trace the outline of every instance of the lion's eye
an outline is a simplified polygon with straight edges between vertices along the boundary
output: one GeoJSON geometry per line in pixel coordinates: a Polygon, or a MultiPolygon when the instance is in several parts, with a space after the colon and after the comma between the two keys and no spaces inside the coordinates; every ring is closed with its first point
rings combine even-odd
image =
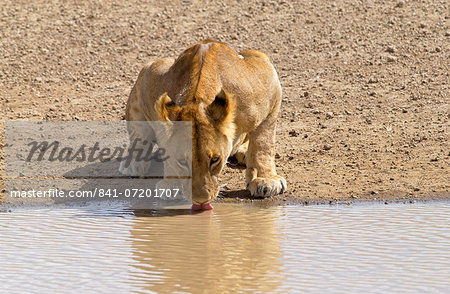
{"type": "Polygon", "coordinates": [[[220,161],[220,157],[218,156],[216,156],[212,158],[210,162],[210,166],[212,166],[219,162],[220,161]]]}

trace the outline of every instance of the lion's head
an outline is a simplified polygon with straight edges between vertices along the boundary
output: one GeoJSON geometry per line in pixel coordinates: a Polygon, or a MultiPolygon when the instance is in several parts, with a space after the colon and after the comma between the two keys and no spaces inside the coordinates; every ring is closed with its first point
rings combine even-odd
{"type": "MultiPolygon", "coordinates": [[[[165,93],[160,97],[155,104],[155,110],[162,121],[192,121],[192,153],[188,152],[184,152],[184,148],[175,142],[167,145],[168,153],[176,157],[176,160],[171,160],[172,165],[170,169],[181,170],[191,169],[192,173],[192,203],[197,204],[209,203],[219,194],[219,185],[217,180],[220,173],[225,165],[232,150],[235,127],[233,122],[234,104],[232,97],[221,90],[214,98],[213,102],[209,104],[203,103],[190,103],[180,106],[176,105],[172,99],[165,93]]],[[[173,129],[171,136],[176,137],[177,130],[173,129]]]]}

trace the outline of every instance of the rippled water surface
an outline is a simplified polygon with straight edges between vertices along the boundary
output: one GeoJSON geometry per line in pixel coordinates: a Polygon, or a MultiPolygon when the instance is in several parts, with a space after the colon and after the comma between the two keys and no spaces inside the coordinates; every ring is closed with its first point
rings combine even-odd
{"type": "Polygon", "coordinates": [[[424,204],[330,206],[292,206],[263,209],[247,205],[215,204],[215,210],[192,215],[187,209],[152,211],[132,211],[117,207],[82,207],[66,209],[46,208],[13,208],[0,213],[0,293],[127,293],[178,292],[193,293],[252,292],[375,293],[446,293],[450,287],[450,203],[428,203],[424,204]]]}

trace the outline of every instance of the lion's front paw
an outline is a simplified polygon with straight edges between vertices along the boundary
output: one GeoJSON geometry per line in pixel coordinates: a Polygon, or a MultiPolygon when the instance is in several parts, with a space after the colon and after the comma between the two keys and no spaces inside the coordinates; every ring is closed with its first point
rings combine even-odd
{"type": "Polygon", "coordinates": [[[239,165],[244,166],[246,166],[246,156],[248,148],[248,142],[239,146],[239,147],[234,155],[239,165]]]}
{"type": "Polygon", "coordinates": [[[244,166],[246,165],[246,152],[237,151],[235,155],[234,155],[239,165],[244,166]]]}
{"type": "Polygon", "coordinates": [[[287,184],[285,179],[280,176],[276,175],[266,178],[258,177],[254,179],[249,183],[248,182],[247,188],[250,192],[252,196],[259,197],[268,197],[283,193],[287,190],[287,184]]]}

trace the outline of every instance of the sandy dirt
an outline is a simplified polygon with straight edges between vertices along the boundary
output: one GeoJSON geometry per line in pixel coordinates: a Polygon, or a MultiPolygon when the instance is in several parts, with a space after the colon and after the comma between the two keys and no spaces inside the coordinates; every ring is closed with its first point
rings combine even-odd
{"type": "MultiPolygon", "coordinates": [[[[264,204],[292,202],[317,203],[364,200],[407,201],[434,199],[450,199],[449,92],[450,29],[448,24],[450,5],[448,1],[261,1],[170,1],[169,5],[161,1],[2,1],[0,8],[0,73],[1,129],[5,120],[88,120],[122,120],[128,95],[142,65],[160,57],[175,57],[187,47],[205,38],[219,39],[237,50],[258,49],[268,54],[278,71],[284,92],[277,133],[277,171],[288,180],[288,193],[258,203],[264,204]]],[[[222,175],[221,183],[225,185],[218,201],[251,201],[245,190],[244,171],[230,163],[222,175]]],[[[4,131],[0,140],[1,147],[2,175],[4,162],[4,131]]]]}

